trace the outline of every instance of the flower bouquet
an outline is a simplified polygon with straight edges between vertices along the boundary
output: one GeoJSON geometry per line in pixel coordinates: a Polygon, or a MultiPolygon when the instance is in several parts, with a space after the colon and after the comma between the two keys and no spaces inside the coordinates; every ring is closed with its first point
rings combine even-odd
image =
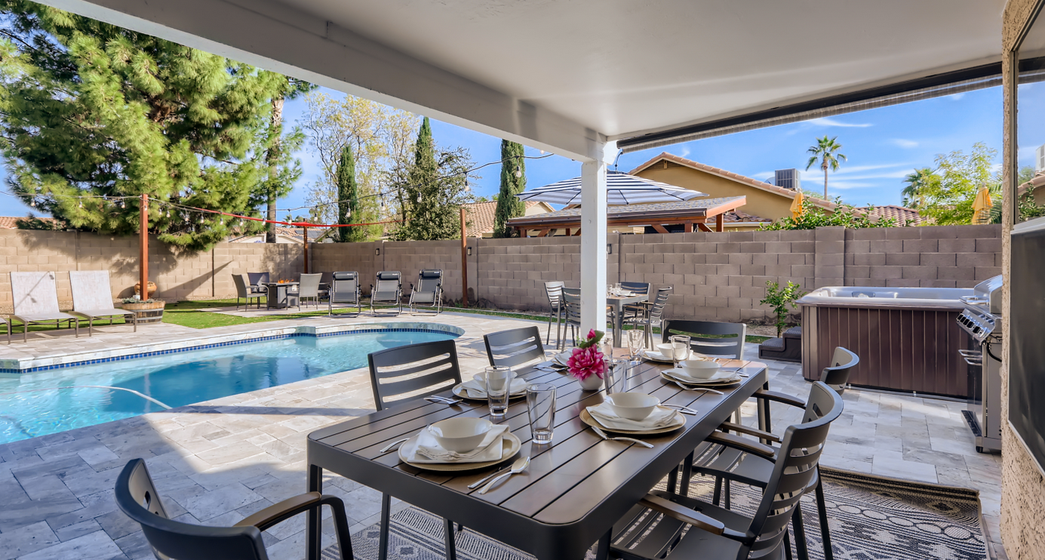
{"type": "Polygon", "coordinates": [[[601,387],[603,378],[607,372],[607,366],[604,354],[600,351],[599,344],[605,333],[593,329],[589,331],[586,339],[577,341],[570,357],[567,362],[569,373],[577,379],[584,390],[596,390],[601,387]]]}

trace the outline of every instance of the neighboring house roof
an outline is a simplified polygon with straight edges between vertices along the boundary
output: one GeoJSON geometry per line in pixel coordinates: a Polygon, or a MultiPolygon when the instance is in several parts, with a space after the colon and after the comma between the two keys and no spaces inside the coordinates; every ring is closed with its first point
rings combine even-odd
{"type": "Polygon", "coordinates": [[[891,218],[896,220],[898,225],[902,226],[908,223],[912,225],[919,225],[923,220],[920,214],[917,210],[895,205],[887,205],[883,206],[873,206],[857,207],[853,210],[867,213],[870,218],[891,218]]]}
{"type": "MultiPolygon", "coordinates": [[[[663,152],[628,172],[634,175],[662,161],[667,161],[737,182],[746,186],[791,199],[795,197],[795,191],[777,186],[732,172],[664,152],[663,152]]],[[[818,206],[832,211],[836,208],[835,204],[818,198],[806,196],[806,199],[818,206]]]]}
{"type": "MultiPolygon", "coordinates": [[[[460,205],[467,210],[469,218],[468,229],[469,236],[480,237],[484,234],[492,234],[494,230],[495,222],[496,201],[465,204],[460,205]]],[[[540,214],[546,212],[552,212],[555,210],[546,203],[534,201],[526,201],[525,206],[527,211],[526,215],[540,214]],[[532,211],[536,206],[538,211],[532,211]]]]}
{"type": "MultiPolygon", "coordinates": [[[[277,240],[281,239],[285,243],[303,243],[301,228],[297,228],[277,226],[276,230],[277,240]]],[[[244,236],[234,236],[229,238],[227,242],[236,243],[265,243],[265,233],[258,233],[244,236]]],[[[310,241],[315,242],[330,228],[320,228],[308,228],[308,236],[310,241]]]]}
{"type": "MultiPolygon", "coordinates": [[[[0,229],[18,229],[17,222],[21,220],[26,220],[30,218],[19,216],[0,216],[0,229]]],[[[43,222],[48,222],[61,227],[61,222],[53,218],[47,217],[37,217],[35,218],[43,222]]]]}

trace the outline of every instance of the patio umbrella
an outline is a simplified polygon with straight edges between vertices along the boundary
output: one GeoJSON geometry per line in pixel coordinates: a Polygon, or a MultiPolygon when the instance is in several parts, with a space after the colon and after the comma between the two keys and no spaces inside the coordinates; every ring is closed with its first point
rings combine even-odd
{"type": "Polygon", "coordinates": [[[804,194],[800,191],[796,191],[796,195],[790,207],[790,210],[794,219],[796,219],[804,213],[804,209],[803,205],[804,199],[804,194]]]}
{"type": "Polygon", "coordinates": [[[989,222],[989,212],[993,205],[988,188],[985,185],[977,194],[974,200],[973,205],[974,215],[972,221],[973,224],[983,224],[989,222]]]}
{"type": "MultiPolygon", "coordinates": [[[[647,203],[658,203],[682,201],[709,195],[704,193],[616,171],[607,171],[607,205],[614,206],[647,203]]],[[[524,201],[538,201],[555,204],[569,205],[581,203],[581,178],[577,177],[537,188],[515,195],[524,201]]]]}

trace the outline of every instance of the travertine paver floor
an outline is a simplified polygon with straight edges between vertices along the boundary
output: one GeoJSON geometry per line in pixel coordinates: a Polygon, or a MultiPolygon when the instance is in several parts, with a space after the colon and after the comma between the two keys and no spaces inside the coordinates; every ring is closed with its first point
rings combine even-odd
{"type": "MultiPolygon", "coordinates": [[[[111,496],[115,478],[128,459],[144,457],[172,517],[210,525],[228,525],[265,506],[305,490],[305,438],[310,431],[327,424],[363,415],[374,409],[366,368],[186,407],[0,446],[0,558],[56,559],[65,558],[151,558],[151,553],[139,529],[117,510],[111,496]]],[[[997,540],[1000,502],[1000,457],[977,454],[960,413],[963,403],[852,389],[845,393],[846,412],[833,428],[823,460],[826,465],[876,474],[979,489],[992,539],[997,540]]],[[[169,325],[142,327],[135,336],[125,328],[103,327],[88,341],[60,335],[0,349],[2,356],[59,354],[85,347],[110,348],[143,341],[172,340],[272,328],[270,323],[198,331],[169,325]]],[[[486,365],[482,334],[533,323],[509,318],[445,313],[435,317],[401,316],[404,321],[428,320],[463,327],[467,333],[457,340],[463,369],[474,371],[486,365]]],[[[354,532],[377,520],[380,495],[349,480],[330,475],[325,489],[345,499],[354,532]]],[[[273,558],[301,558],[303,519],[296,519],[264,534],[273,558]]],[[[771,387],[805,398],[809,388],[795,364],[770,363],[771,387]]],[[[396,320],[363,316],[358,319],[307,319],[277,323],[322,325],[331,322],[396,320]]],[[[774,409],[774,426],[784,427],[797,413],[774,409]]],[[[754,345],[748,345],[748,356],[758,355],[754,345]]],[[[744,412],[750,417],[755,409],[747,405],[744,412]]],[[[332,539],[328,519],[325,534],[332,539]]]]}

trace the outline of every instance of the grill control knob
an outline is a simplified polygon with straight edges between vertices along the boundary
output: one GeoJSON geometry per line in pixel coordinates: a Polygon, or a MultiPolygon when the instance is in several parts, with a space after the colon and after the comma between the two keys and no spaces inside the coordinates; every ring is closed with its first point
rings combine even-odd
{"type": "Polygon", "coordinates": [[[972,326],[972,332],[975,334],[980,332],[981,330],[982,329],[978,326],[974,326],[973,328],[972,326]]]}

